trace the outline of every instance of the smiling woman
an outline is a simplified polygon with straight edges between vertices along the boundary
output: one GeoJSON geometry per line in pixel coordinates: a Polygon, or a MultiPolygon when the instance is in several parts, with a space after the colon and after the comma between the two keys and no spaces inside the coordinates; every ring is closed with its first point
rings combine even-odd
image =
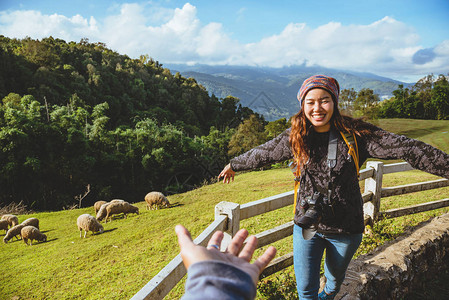
{"type": "Polygon", "coordinates": [[[358,182],[358,169],[368,158],[391,159],[403,159],[416,168],[440,176],[449,178],[449,169],[447,165],[449,155],[425,143],[385,131],[361,120],[341,115],[338,109],[339,85],[336,79],[323,75],[315,75],[305,80],[298,93],[298,99],[301,105],[300,111],[292,117],[292,126],[273,140],[254,148],[230,161],[220,174],[226,183],[232,181],[236,171],[252,169],[293,158],[297,166],[295,171],[296,181],[300,183],[295,199],[293,239],[293,259],[299,297],[303,299],[334,299],[345,277],[346,270],[354,254],[360,245],[364,228],[363,202],[358,182]],[[325,255],[325,270],[326,284],[323,290],[318,294],[320,286],[320,266],[323,255],[325,255]],[[347,135],[355,141],[355,148],[347,146],[347,135]],[[355,156],[349,155],[351,150],[356,152],[355,156]]]}

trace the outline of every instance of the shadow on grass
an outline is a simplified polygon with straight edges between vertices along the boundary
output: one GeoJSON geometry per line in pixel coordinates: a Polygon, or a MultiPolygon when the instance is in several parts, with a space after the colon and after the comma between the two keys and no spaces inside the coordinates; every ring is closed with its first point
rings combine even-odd
{"type": "Polygon", "coordinates": [[[17,239],[14,237],[10,239],[6,244],[17,242],[22,241],[21,237],[20,239],[17,239]]]}
{"type": "MultiPolygon", "coordinates": [[[[118,229],[119,228],[113,228],[105,230],[104,229],[103,233],[102,233],[100,234],[109,233],[107,232],[112,232],[118,229]]],[[[99,235],[100,233],[94,233],[96,234],[94,235],[99,235]]]]}
{"type": "Polygon", "coordinates": [[[155,211],[159,210],[168,209],[175,207],[180,207],[185,205],[179,202],[174,202],[176,203],[172,203],[167,207],[160,207],[156,209],[149,209],[147,208],[143,211],[155,211]]]}
{"type": "MultiPolygon", "coordinates": [[[[47,239],[46,243],[47,241],[47,243],[50,242],[58,240],[58,238],[54,238],[50,239],[47,239]]],[[[42,244],[42,242],[39,242],[39,244],[42,244]]]]}
{"type": "Polygon", "coordinates": [[[410,130],[398,131],[397,134],[404,135],[408,137],[413,138],[415,139],[428,134],[436,132],[447,128],[443,126],[435,126],[433,127],[422,129],[416,129],[410,130]]]}
{"type": "MultiPolygon", "coordinates": [[[[118,229],[117,227],[109,229],[103,231],[102,233],[96,232],[93,233],[89,231],[86,235],[85,239],[86,238],[93,237],[104,234],[105,233],[112,232],[118,229]]],[[[85,238],[84,237],[84,231],[80,231],[83,232],[81,235],[81,238],[85,238]]]]}

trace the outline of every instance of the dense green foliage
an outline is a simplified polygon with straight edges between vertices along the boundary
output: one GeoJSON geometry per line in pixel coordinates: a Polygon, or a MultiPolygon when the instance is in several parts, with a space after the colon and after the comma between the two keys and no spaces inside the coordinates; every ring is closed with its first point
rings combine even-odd
{"type": "MultiPolygon", "coordinates": [[[[178,73],[174,75],[148,56],[133,59],[110,50],[100,43],[93,44],[83,39],[79,44],[49,37],[40,41],[28,38],[20,40],[0,36],[0,152],[0,202],[6,203],[23,201],[29,208],[38,210],[59,209],[73,204],[74,196],[83,194],[88,184],[92,189],[84,200],[86,206],[100,199],[122,198],[132,202],[142,200],[146,193],[155,189],[170,193],[179,192],[218,174],[219,169],[228,161],[228,143],[235,129],[254,112],[239,104],[239,99],[232,97],[221,99],[209,95],[205,89],[192,78],[184,78],[178,73]]],[[[260,123],[265,124],[263,117],[256,115],[260,123]]]]}
{"type": "Polygon", "coordinates": [[[394,97],[381,103],[378,114],[379,118],[405,118],[422,119],[445,120],[449,119],[449,76],[440,75],[435,79],[433,75],[429,75],[418,81],[411,89],[405,88],[401,84],[393,93],[394,97]]]}
{"type": "Polygon", "coordinates": [[[420,119],[443,120],[449,119],[449,76],[439,75],[437,79],[432,75],[428,75],[409,88],[404,88],[404,85],[400,84],[397,89],[393,91],[393,97],[387,100],[381,101],[378,95],[374,93],[372,89],[364,88],[357,92],[353,89],[343,89],[340,94],[339,107],[344,113],[358,117],[365,116],[372,119],[381,118],[405,118],[420,119]]]}

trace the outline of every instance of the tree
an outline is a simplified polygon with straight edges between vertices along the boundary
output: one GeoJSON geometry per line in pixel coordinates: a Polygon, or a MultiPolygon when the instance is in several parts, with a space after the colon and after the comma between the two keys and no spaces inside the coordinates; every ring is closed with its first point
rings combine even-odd
{"type": "Polygon", "coordinates": [[[228,154],[228,146],[232,136],[236,133],[236,129],[227,128],[223,131],[219,130],[213,126],[212,126],[208,135],[201,137],[201,144],[205,147],[201,151],[202,156],[210,157],[212,161],[213,160],[220,160],[221,162],[225,162],[229,160],[228,154]]]}
{"type": "Polygon", "coordinates": [[[354,104],[357,97],[357,92],[352,88],[350,89],[343,89],[340,94],[339,99],[339,107],[342,112],[349,115],[352,115],[354,111],[354,104]]]}
{"type": "Polygon", "coordinates": [[[266,141],[266,136],[263,125],[256,115],[252,115],[239,126],[236,132],[232,137],[229,143],[229,148],[228,155],[232,157],[243,153],[257,146],[266,141]]]}
{"type": "Polygon", "coordinates": [[[435,75],[431,74],[422,78],[415,83],[414,87],[414,91],[416,91],[419,99],[424,103],[430,102],[431,98],[431,94],[434,82],[434,76],[435,75]]]}
{"type": "Polygon", "coordinates": [[[448,79],[445,75],[440,75],[436,81],[432,90],[431,96],[432,94],[431,102],[437,110],[437,119],[442,120],[449,119],[449,84],[448,79]]]}
{"type": "Polygon", "coordinates": [[[290,125],[287,121],[286,118],[282,118],[275,121],[272,121],[268,123],[265,127],[265,133],[267,137],[268,140],[270,140],[277,136],[290,127],[290,125]]]}
{"type": "Polygon", "coordinates": [[[377,111],[376,107],[380,100],[378,95],[373,93],[375,92],[371,89],[365,88],[358,92],[357,97],[354,104],[354,108],[356,111],[356,116],[366,116],[372,118],[376,117],[377,111]]]}
{"type": "Polygon", "coordinates": [[[106,132],[106,126],[110,118],[105,115],[107,110],[109,109],[109,106],[107,102],[96,105],[93,109],[92,114],[91,116],[93,120],[93,125],[91,126],[89,135],[92,140],[96,140],[100,141],[104,136],[106,132]]]}
{"type": "Polygon", "coordinates": [[[223,129],[227,127],[232,127],[230,128],[236,127],[236,124],[240,124],[240,123],[236,116],[237,106],[237,105],[240,101],[237,97],[228,96],[221,101],[220,109],[221,111],[219,123],[220,129],[223,129]]]}

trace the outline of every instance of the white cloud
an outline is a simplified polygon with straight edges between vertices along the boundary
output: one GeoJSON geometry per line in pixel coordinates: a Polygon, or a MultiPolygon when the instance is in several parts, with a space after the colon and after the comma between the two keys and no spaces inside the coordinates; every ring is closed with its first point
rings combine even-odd
{"type": "Polygon", "coordinates": [[[266,37],[255,43],[242,44],[227,34],[221,23],[202,24],[198,18],[196,7],[188,3],[182,7],[170,11],[164,8],[138,4],[122,4],[118,13],[99,21],[92,17],[87,19],[79,15],[68,17],[56,14],[44,15],[36,11],[0,12],[0,32],[6,36],[21,38],[28,36],[35,38],[41,38],[49,36],[78,41],[85,37],[94,42],[99,41],[119,52],[134,57],[146,54],[161,62],[254,65],[278,67],[298,64],[319,65],[324,67],[369,72],[404,80],[413,80],[430,73],[447,73],[449,64],[449,39],[430,49],[424,49],[419,45],[420,39],[413,27],[387,16],[382,19],[367,25],[344,25],[334,21],[312,29],[304,23],[290,23],[278,34],[266,37]]]}
{"type": "Polygon", "coordinates": [[[98,36],[99,34],[97,26],[97,23],[93,17],[88,20],[79,15],[76,15],[70,18],[65,16],[56,14],[48,15],[43,15],[37,11],[29,11],[0,12],[0,32],[7,37],[23,38],[28,37],[39,39],[51,36],[67,40],[79,40],[84,37],[91,36],[98,36]]]}

